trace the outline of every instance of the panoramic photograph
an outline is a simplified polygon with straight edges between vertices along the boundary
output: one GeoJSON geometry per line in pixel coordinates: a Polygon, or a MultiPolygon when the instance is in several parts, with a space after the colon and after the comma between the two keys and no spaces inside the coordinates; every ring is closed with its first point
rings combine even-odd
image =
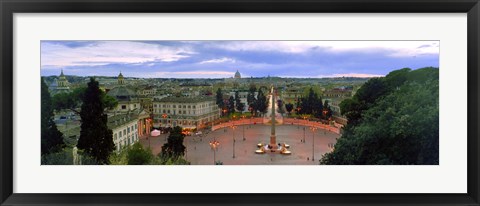
{"type": "Polygon", "coordinates": [[[40,42],[41,46],[41,165],[235,165],[439,165],[439,41],[222,41],[111,41],[49,40],[40,42]]]}

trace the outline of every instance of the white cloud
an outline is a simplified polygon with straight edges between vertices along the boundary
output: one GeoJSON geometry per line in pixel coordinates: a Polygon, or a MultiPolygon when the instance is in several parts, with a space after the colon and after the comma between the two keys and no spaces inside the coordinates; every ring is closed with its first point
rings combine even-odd
{"type": "Polygon", "coordinates": [[[234,59],[223,57],[224,58],[217,59],[213,59],[200,62],[198,63],[201,64],[217,63],[221,63],[228,62],[235,63],[235,59],[234,59]]]}
{"type": "Polygon", "coordinates": [[[170,47],[154,44],[150,44],[141,42],[123,41],[99,41],[94,44],[73,48],[57,43],[46,42],[42,42],[41,66],[59,67],[72,66],[93,66],[104,65],[112,63],[141,63],[155,61],[171,62],[186,58],[195,53],[190,48],[182,47],[170,47]]]}
{"type": "Polygon", "coordinates": [[[337,53],[352,51],[363,52],[384,52],[389,56],[412,56],[428,54],[439,54],[439,41],[233,41],[231,42],[219,42],[210,44],[210,46],[233,51],[272,51],[290,53],[304,53],[316,48],[321,49],[328,52],[337,53]]]}
{"type": "Polygon", "coordinates": [[[235,72],[217,71],[182,71],[178,72],[155,72],[153,76],[150,77],[161,78],[189,78],[193,77],[198,78],[224,78],[233,77],[234,73],[235,72]]]}
{"type": "Polygon", "coordinates": [[[385,75],[372,74],[356,73],[345,73],[343,74],[339,74],[325,75],[321,75],[317,76],[320,78],[331,77],[352,77],[363,78],[380,77],[384,77],[385,75]]]}

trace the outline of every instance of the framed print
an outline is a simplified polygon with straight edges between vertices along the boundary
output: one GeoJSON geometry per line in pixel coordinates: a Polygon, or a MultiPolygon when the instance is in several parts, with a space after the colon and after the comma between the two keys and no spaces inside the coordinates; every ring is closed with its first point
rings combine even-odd
{"type": "Polygon", "coordinates": [[[2,64],[1,99],[1,205],[75,204],[96,205],[118,204],[195,205],[225,204],[260,205],[268,204],[349,205],[359,204],[416,205],[420,204],[479,205],[478,83],[479,13],[478,1],[345,1],[335,2],[319,1],[153,1],[105,1],[73,2],[41,1],[2,1],[1,60],[2,64]]]}

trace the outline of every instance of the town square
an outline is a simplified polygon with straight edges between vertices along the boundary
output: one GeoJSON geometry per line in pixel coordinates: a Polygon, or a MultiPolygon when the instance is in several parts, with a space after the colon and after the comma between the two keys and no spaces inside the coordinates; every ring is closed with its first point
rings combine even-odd
{"type": "Polygon", "coordinates": [[[439,164],[438,141],[439,126],[438,89],[439,76],[438,61],[438,41],[403,42],[389,41],[351,41],[346,48],[341,42],[316,41],[60,41],[42,41],[42,137],[41,163],[45,165],[293,165],[406,165],[410,164],[435,165],[439,164]],[[424,55],[412,59],[412,52],[424,55]],[[346,63],[328,59],[351,60],[346,63]],[[119,52],[108,52],[115,47],[119,52]],[[383,61],[372,61],[380,57],[383,61]]]}

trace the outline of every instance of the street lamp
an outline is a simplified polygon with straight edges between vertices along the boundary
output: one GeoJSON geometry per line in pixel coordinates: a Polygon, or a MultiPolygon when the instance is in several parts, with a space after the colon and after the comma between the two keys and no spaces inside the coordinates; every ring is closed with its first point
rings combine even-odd
{"type": "Polygon", "coordinates": [[[246,116],[244,115],[242,115],[242,119],[243,125],[242,123],[243,137],[243,141],[247,140],[245,138],[245,128],[244,124],[245,126],[244,120],[246,116]]]}
{"type": "Polygon", "coordinates": [[[216,150],[220,143],[219,142],[215,140],[215,136],[214,139],[214,140],[209,143],[212,150],[213,150],[214,157],[213,161],[214,159],[213,163],[215,166],[216,160],[216,150]]]}
{"type": "Polygon", "coordinates": [[[303,143],[305,143],[305,139],[306,125],[306,115],[304,115],[302,116],[305,122],[304,123],[304,127],[303,128],[304,132],[303,139],[303,143]]]}
{"type": "Polygon", "coordinates": [[[251,123],[253,116],[253,108],[250,106],[248,110],[250,111],[250,117],[249,128],[251,128],[250,125],[251,127],[251,123]]]}
{"type": "Polygon", "coordinates": [[[232,136],[233,144],[233,154],[232,158],[235,158],[235,133],[234,133],[237,126],[233,125],[231,126],[233,134],[232,136]]]}
{"type": "MultiPolygon", "coordinates": [[[[164,113],[163,115],[162,113],[162,118],[164,118],[165,126],[167,125],[167,120],[165,119],[169,116],[168,115],[164,113]]],[[[164,141],[168,140],[167,139],[166,135],[164,138],[164,141]]]]}
{"type": "Polygon", "coordinates": [[[315,153],[314,147],[314,143],[315,145],[314,140],[315,132],[318,128],[312,126],[312,127],[309,128],[312,130],[313,139],[312,140],[312,161],[314,161],[314,151],[315,153]]]}
{"type": "Polygon", "coordinates": [[[188,160],[188,139],[186,138],[184,138],[185,144],[185,160],[188,160]]]}
{"type": "MultiPolygon", "coordinates": [[[[296,111],[297,116],[300,111],[301,109],[301,107],[298,107],[297,106],[296,111]]],[[[299,129],[300,119],[298,119],[297,125],[297,129],[299,129]]]]}
{"type": "MultiPolygon", "coordinates": [[[[326,120],[327,120],[327,116],[328,111],[327,110],[323,110],[323,114],[326,120]]],[[[327,122],[328,122],[329,121],[327,121],[327,122]]]]}

